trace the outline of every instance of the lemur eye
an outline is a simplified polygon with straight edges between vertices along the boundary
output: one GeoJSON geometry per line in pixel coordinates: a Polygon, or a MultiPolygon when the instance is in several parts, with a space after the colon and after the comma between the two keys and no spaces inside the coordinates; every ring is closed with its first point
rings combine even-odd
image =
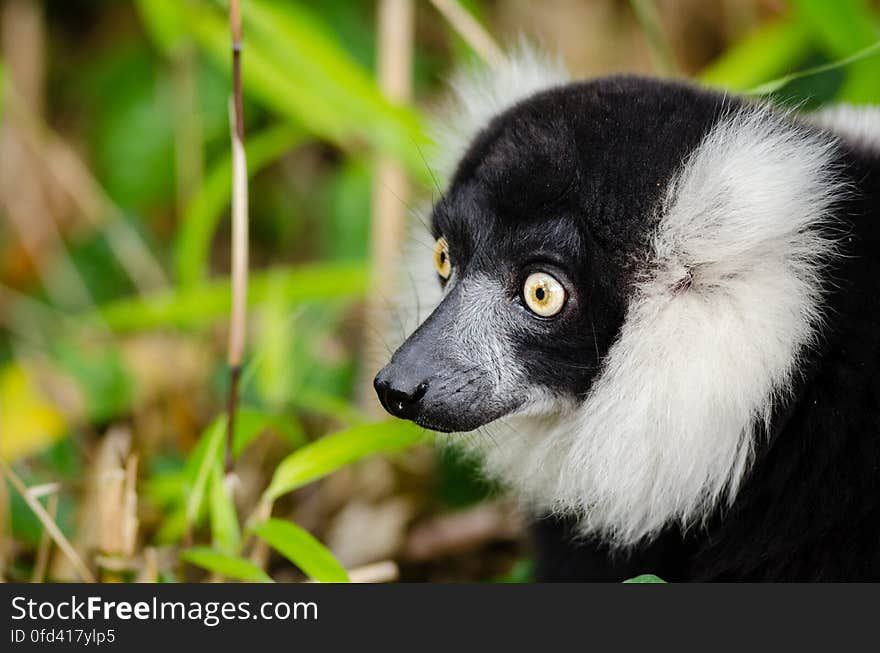
{"type": "Polygon", "coordinates": [[[451,274],[451,264],[447,240],[442,236],[435,242],[433,253],[433,258],[436,270],[442,279],[448,280],[451,274]]]}
{"type": "Polygon", "coordinates": [[[536,272],[529,275],[524,284],[523,291],[524,300],[528,308],[537,315],[543,317],[551,317],[559,313],[563,307],[566,299],[566,291],[556,278],[544,272],[536,272]]]}

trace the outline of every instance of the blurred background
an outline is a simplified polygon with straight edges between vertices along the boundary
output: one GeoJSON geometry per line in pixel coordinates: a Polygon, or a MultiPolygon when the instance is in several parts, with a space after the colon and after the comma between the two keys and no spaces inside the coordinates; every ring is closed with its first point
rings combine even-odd
{"type": "Polygon", "coordinates": [[[763,86],[777,101],[809,110],[830,102],[875,103],[880,99],[880,59],[870,47],[880,39],[880,3],[863,0],[443,0],[323,0],[319,2],[244,0],[243,80],[250,200],[250,276],[247,344],[230,474],[223,469],[230,283],[230,42],[226,2],[212,0],[3,0],[0,54],[0,451],[0,575],[10,581],[193,581],[214,580],[528,581],[531,571],[529,547],[515,506],[462,455],[406,423],[384,420],[367,385],[398,337],[416,324],[391,306],[398,275],[393,269],[409,226],[421,220],[436,188],[432,173],[430,117],[442,107],[448,77],[458,65],[503,65],[502,48],[524,36],[563,58],[576,78],[623,72],[687,78],[742,93],[763,86]]]}

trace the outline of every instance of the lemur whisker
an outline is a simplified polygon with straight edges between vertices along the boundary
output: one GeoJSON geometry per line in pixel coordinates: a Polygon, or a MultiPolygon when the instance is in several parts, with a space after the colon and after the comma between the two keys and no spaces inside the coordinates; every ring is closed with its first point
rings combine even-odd
{"type": "Polygon", "coordinates": [[[437,193],[442,195],[443,190],[442,189],[438,179],[435,174],[433,170],[429,164],[426,158],[422,149],[417,142],[413,139],[414,144],[424,165],[430,176],[432,180],[437,193]]]}

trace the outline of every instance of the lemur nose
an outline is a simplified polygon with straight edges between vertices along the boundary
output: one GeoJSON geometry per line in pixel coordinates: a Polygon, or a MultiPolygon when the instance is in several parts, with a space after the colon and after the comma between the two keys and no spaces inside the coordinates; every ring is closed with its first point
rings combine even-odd
{"type": "Polygon", "coordinates": [[[374,387],[381,403],[385,410],[397,417],[405,419],[413,419],[417,414],[420,402],[427,392],[428,386],[426,382],[413,383],[401,378],[393,378],[386,367],[374,378],[374,387]]]}

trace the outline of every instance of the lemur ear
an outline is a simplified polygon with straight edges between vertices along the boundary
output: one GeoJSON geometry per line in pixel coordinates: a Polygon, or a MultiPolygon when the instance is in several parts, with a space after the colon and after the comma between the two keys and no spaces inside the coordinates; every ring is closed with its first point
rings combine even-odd
{"type": "Polygon", "coordinates": [[[843,191],[833,164],[836,140],[797,122],[794,116],[782,115],[766,107],[749,106],[721,119],[686,161],[668,190],[659,212],[652,247],[656,285],[679,291],[685,286],[697,292],[726,294],[771,288],[786,278],[804,301],[816,299],[816,275],[833,248],[827,227],[832,206],[843,191]]]}
{"type": "Polygon", "coordinates": [[[476,135],[487,126],[493,117],[536,93],[568,82],[571,78],[561,60],[540,52],[521,38],[518,45],[510,51],[505,63],[496,70],[477,65],[457,71],[451,79],[452,98],[432,122],[431,130],[436,146],[431,157],[432,166],[444,183],[450,179],[455,167],[476,135]]]}

